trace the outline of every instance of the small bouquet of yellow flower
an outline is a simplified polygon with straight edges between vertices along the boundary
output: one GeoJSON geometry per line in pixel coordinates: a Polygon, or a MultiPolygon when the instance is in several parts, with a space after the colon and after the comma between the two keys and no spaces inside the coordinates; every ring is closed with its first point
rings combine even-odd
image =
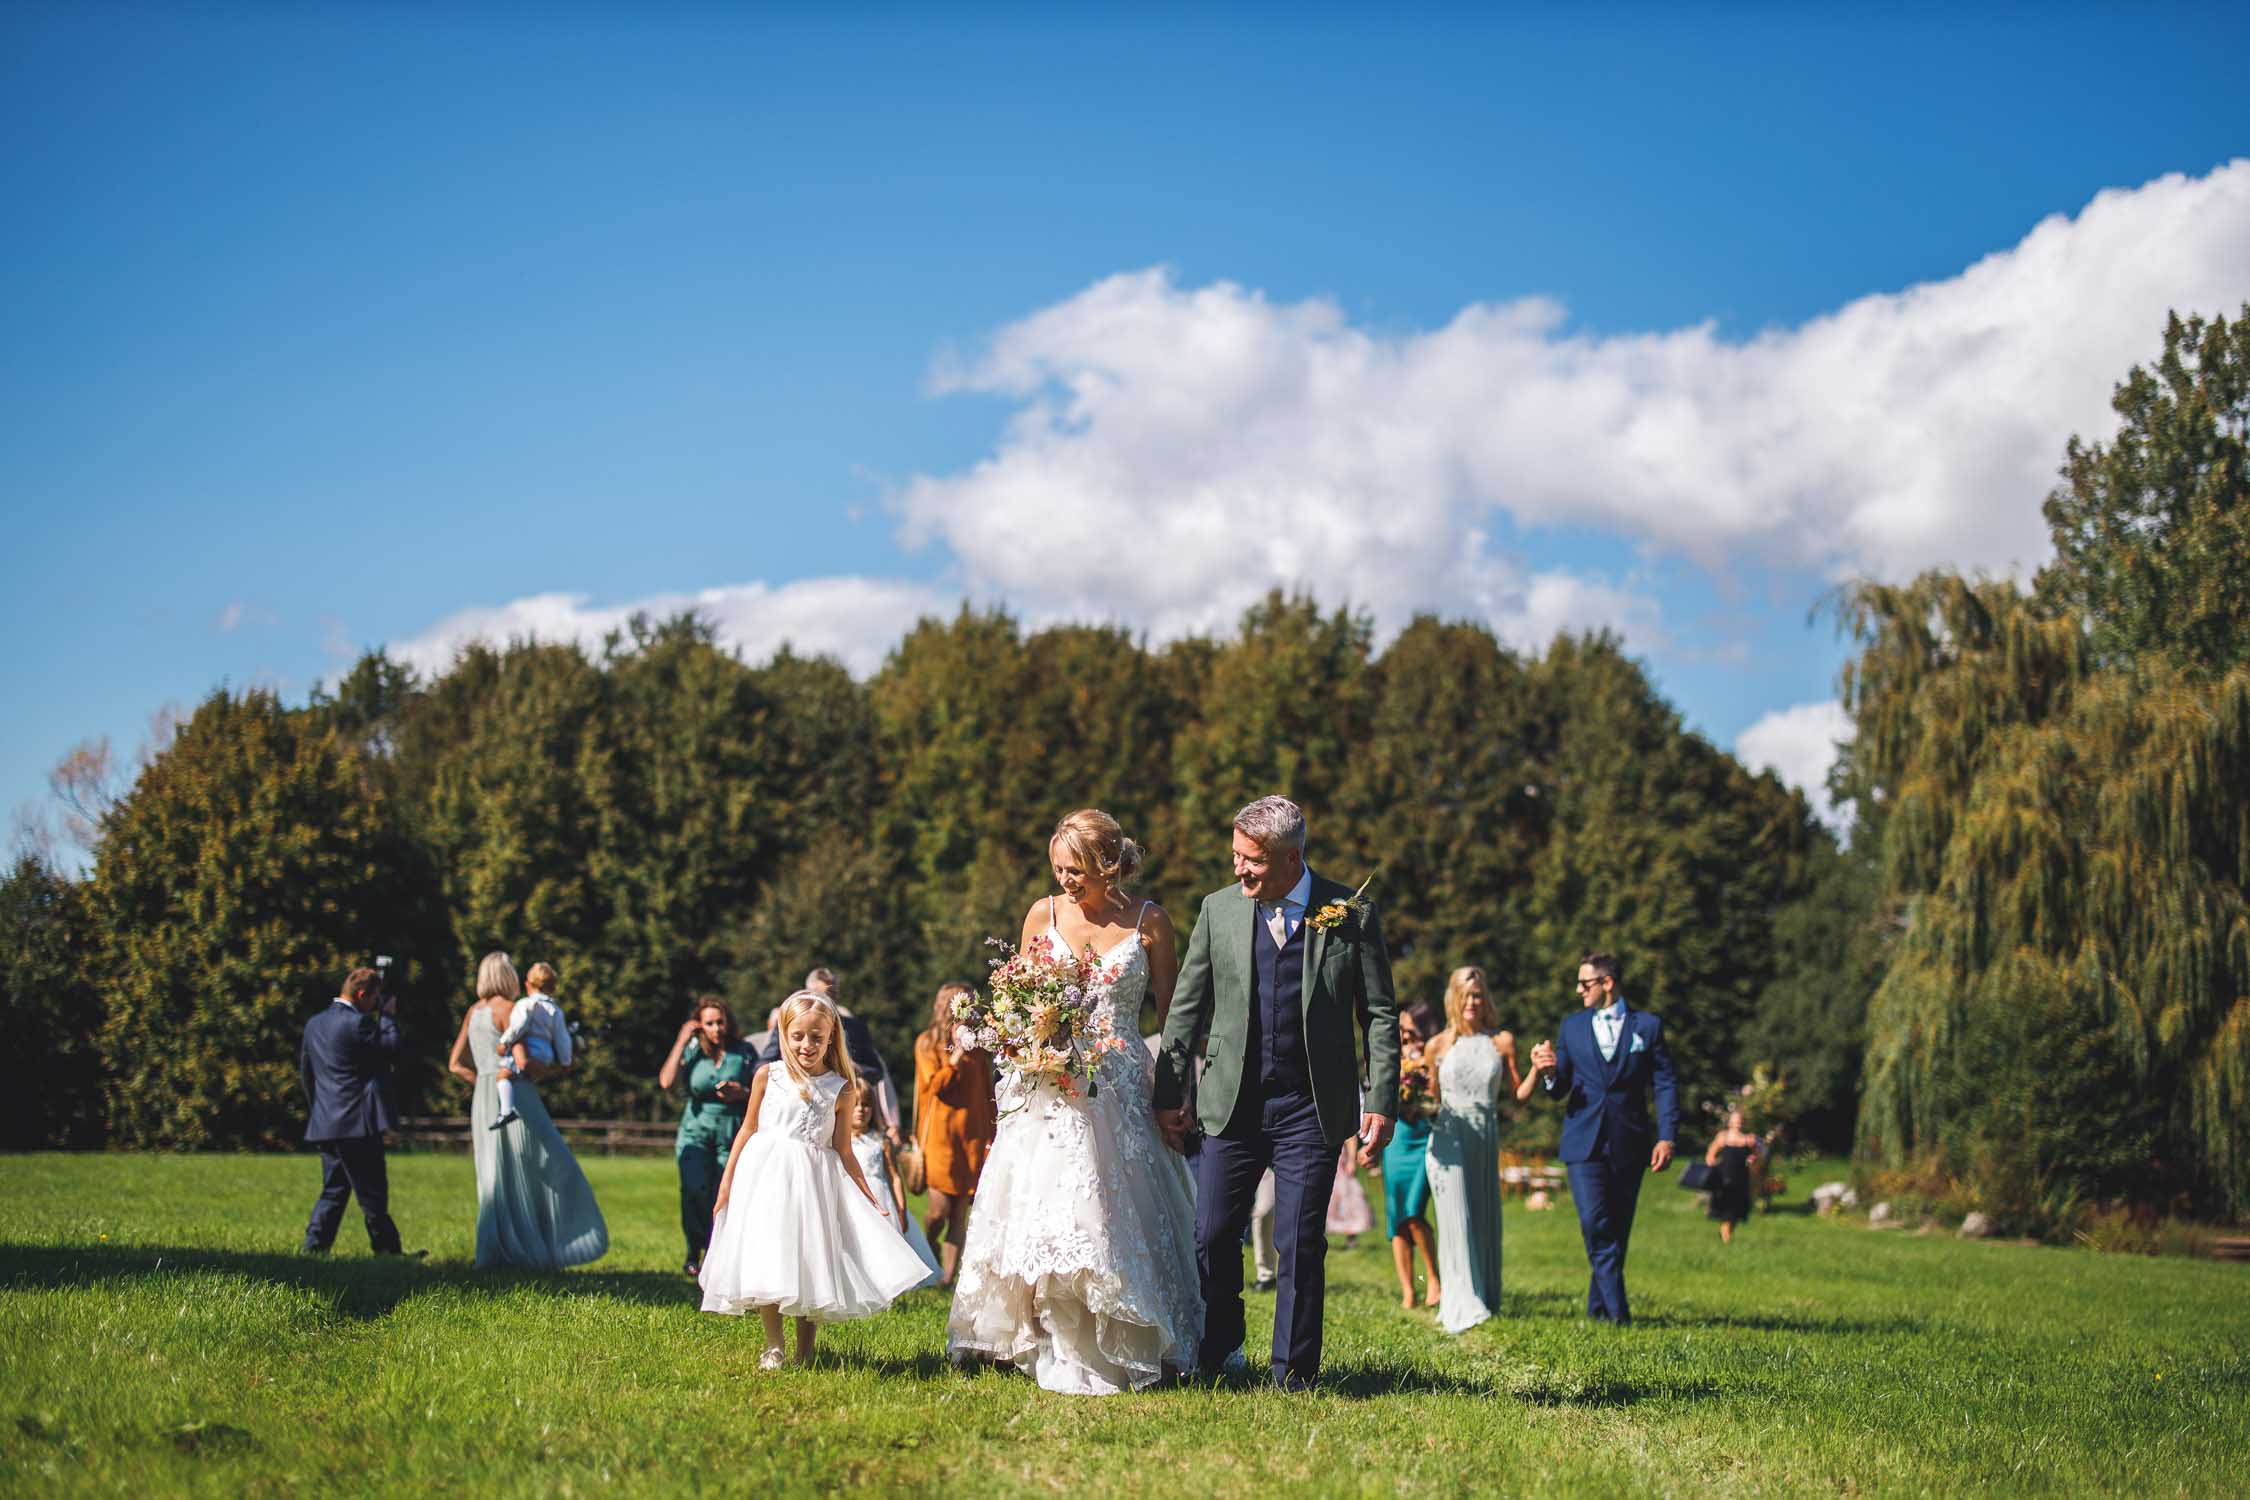
{"type": "Polygon", "coordinates": [[[1398,1112],[1401,1120],[1420,1120],[1435,1112],[1437,1104],[1436,1090],[1421,1051],[1417,1050],[1402,1056],[1398,1112]]]}
{"type": "Polygon", "coordinates": [[[991,961],[989,991],[955,1001],[956,1043],[989,1052],[1004,1072],[1014,1073],[1028,1089],[1045,1082],[1070,1098],[1097,1093],[1095,1074],[1101,1056],[1124,1049],[1126,1040],[1114,1035],[1100,1004],[1118,977],[1117,969],[1105,970],[1091,952],[1082,956],[1059,953],[1044,942],[1022,952],[997,939],[986,940],[1004,955],[991,961]]]}

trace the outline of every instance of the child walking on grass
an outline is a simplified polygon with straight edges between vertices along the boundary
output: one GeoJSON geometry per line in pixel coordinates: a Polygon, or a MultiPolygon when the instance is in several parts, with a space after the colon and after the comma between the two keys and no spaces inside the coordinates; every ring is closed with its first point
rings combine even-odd
{"type": "Polygon", "coordinates": [[[896,1157],[884,1133],[875,1105],[874,1091],[863,1081],[846,1091],[847,1109],[852,1127],[852,1149],[878,1207],[884,1209],[930,1272],[919,1285],[930,1286],[942,1284],[941,1264],[918,1220],[905,1210],[906,1194],[896,1157]]]}
{"type": "Polygon", "coordinates": [[[699,1274],[704,1310],[733,1316],[755,1307],[764,1329],[763,1371],[783,1364],[783,1318],[795,1317],[798,1363],[812,1357],[817,1322],[869,1317],[927,1277],[928,1269],[875,1197],[853,1150],[851,1120],[838,1112],[839,1101],[856,1078],[834,1009],[825,997],[804,990],[791,995],[779,1010],[780,1063],[759,1070],[717,1194],[712,1241],[699,1274]]]}
{"type": "Polygon", "coordinates": [[[514,1080],[528,1072],[534,1062],[550,1067],[568,1065],[574,1060],[570,1036],[563,1014],[551,994],[558,979],[557,971],[545,961],[535,963],[525,976],[525,995],[513,1004],[508,1027],[498,1038],[497,1051],[504,1060],[495,1077],[500,1112],[489,1129],[500,1130],[520,1117],[514,1107],[514,1080]]]}

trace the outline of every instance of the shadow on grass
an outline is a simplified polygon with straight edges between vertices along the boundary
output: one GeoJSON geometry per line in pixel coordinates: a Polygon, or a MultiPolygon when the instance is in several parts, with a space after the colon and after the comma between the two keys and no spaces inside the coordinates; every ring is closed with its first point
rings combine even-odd
{"type": "Polygon", "coordinates": [[[1330,1366],[1323,1374],[1321,1385],[1324,1392],[1359,1399],[1396,1395],[1437,1394],[1495,1398],[1542,1406],[1585,1408],[1616,1408],[1652,1401],[1688,1401],[1709,1399],[1721,1394],[1718,1385],[1696,1381],[1655,1384],[1580,1378],[1545,1372],[1529,1375],[1519,1372],[1447,1372],[1403,1361],[1375,1361],[1330,1366]]]}
{"type": "Polygon", "coordinates": [[[409,1258],[332,1258],[294,1253],[263,1253],[174,1246],[68,1246],[0,1244],[0,1287],[93,1287],[175,1272],[219,1272],[310,1291],[349,1317],[372,1320],[386,1315],[404,1299],[443,1286],[489,1295],[532,1286],[563,1295],[607,1297],[643,1305],[694,1308],[699,1304],[695,1283],[678,1273],[651,1271],[625,1272],[594,1270],[536,1272],[507,1268],[481,1270],[455,1263],[435,1265],[409,1258]]]}
{"type": "MultiPolygon", "coordinates": [[[[1920,1332],[1926,1327],[1922,1319],[1900,1315],[1876,1318],[1832,1317],[1745,1311],[1716,1313],[1642,1312],[1634,1318],[1635,1327],[1654,1329],[1733,1329],[1815,1335],[1824,1334],[1846,1335],[1920,1332]]],[[[1593,1325],[1586,1315],[1584,1293],[1571,1291],[1509,1291],[1503,1293],[1501,1315],[1507,1321],[1566,1321],[1593,1325]]]]}
{"type": "Polygon", "coordinates": [[[1808,1335],[1842,1335],[1920,1333],[1927,1327],[1922,1319],[1904,1316],[1869,1318],[1804,1316],[1775,1313],[1736,1312],[1707,1314],[1661,1313],[1636,1315],[1634,1326],[1653,1329],[1735,1329],[1808,1335]]]}
{"type": "Polygon", "coordinates": [[[930,1351],[908,1357],[865,1354],[823,1347],[816,1357],[818,1364],[843,1369],[869,1372],[887,1377],[925,1381],[956,1377],[956,1373],[943,1351],[930,1351]]]}

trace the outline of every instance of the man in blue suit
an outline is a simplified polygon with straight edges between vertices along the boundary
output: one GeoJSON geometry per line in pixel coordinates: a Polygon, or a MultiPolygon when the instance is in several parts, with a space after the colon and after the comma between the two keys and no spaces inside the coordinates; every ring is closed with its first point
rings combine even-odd
{"type": "Polygon", "coordinates": [[[396,1126],[391,1067],[400,1042],[393,1000],[384,1000],[380,975],[372,967],[352,970],[339,996],[306,1023],[300,1047],[300,1076],[311,1106],[304,1140],[318,1148],[323,1167],[323,1186],[308,1223],[302,1250],[325,1254],[337,1234],[347,1202],[356,1192],[375,1254],[400,1254],[401,1237],[387,1210],[387,1169],[381,1133],[396,1126]]]}
{"type": "Polygon", "coordinates": [[[1620,989],[1618,961],[1609,953],[1593,952],[1582,960],[1577,981],[1582,1010],[1564,1019],[1555,1038],[1533,1048],[1532,1062],[1546,1095],[1564,1100],[1566,1112],[1560,1149],[1591,1269],[1587,1309],[1590,1317],[1625,1326],[1630,1320],[1623,1270],[1644,1169],[1665,1172],[1673,1155],[1678,1116],[1674,1074],[1657,1015],[1629,1008],[1620,989]],[[1657,1112],[1653,1132],[1648,1114],[1648,1095],[1653,1092],[1657,1112]]]}

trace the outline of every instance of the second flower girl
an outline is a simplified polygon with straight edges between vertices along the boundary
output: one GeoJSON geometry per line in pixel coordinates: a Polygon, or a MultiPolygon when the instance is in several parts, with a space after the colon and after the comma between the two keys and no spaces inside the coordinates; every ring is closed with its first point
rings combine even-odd
{"type": "Polygon", "coordinates": [[[817,1322],[870,1316],[925,1278],[929,1271],[871,1192],[852,1147],[850,1121],[836,1107],[855,1077],[835,1011],[825,997],[800,990],[779,1008],[780,1062],[758,1072],[717,1196],[712,1241],[699,1274],[705,1311],[736,1315],[755,1307],[766,1336],[760,1369],[778,1369],[783,1359],[782,1319],[795,1317],[799,1363],[812,1354],[817,1322]]]}

